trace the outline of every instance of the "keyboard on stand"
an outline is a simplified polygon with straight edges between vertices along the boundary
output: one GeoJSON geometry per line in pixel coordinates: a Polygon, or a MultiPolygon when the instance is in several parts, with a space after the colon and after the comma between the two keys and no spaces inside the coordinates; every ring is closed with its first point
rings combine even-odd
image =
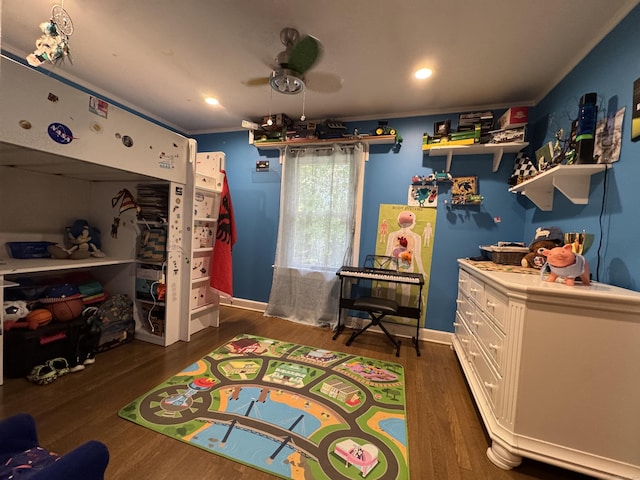
{"type": "Polygon", "coordinates": [[[362,267],[355,267],[343,266],[337,273],[338,277],[355,278],[364,278],[383,281],[420,285],[424,285],[424,278],[421,274],[374,268],[362,267]]]}

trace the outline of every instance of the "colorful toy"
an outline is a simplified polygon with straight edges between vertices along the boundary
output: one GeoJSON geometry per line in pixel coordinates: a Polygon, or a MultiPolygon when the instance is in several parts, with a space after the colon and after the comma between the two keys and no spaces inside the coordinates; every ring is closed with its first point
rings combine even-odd
{"type": "MultiPolygon", "coordinates": [[[[575,283],[575,278],[580,278],[583,284],[588,286],[590,283],[590,274],[588,264],[583,256],[572,252],[572,246],[569,244],[562,247],[557,247],[550,249],[541,248],[539,252],[546,257],[550,272],[546,282],[554,282],[559,277],[564,279],[566,285],[573,286],[575,283]]],[[[541,274],[545,269],[543,268],[541,274]]]]}
{"type": "Polygon", "coordinates": [[[14,328],[27,328],[31,330],[36,330],[38,327],[43,326],[51,322],[52,318],[52,313],[45,309],[36,309],[27,313],[27,314],[23,319],[17,320],[5,320],[3,323],[3,328],[6,332],[14,328]]]}
{"type": "Polygon", "coordinates": [[[58,245],[52,245],[47,248],[52,257],[59,259],[85,259],[90,256],[99,257],[107,256],[100,250],[100,232],[97,228],[90,226],[86,220],[80,219],[74,222],[70,227],[67,227],[67,234],[69,246],[68,248],[58,245]]]}

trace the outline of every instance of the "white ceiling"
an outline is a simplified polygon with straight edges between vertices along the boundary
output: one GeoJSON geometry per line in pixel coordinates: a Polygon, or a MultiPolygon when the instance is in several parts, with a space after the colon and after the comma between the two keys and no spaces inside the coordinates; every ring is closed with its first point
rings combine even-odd
{"type": "Polygon", "coordinates": [[[52,5],[60,3],[73,19],[74,32],[70,39],[71,61],[45,68],[188,134],[240,129],[241,119],[258,120],[264,115],[283,112],[296,119],[302,112],[302,95],[289,96],[272,92],[268,86],[247,86],[247,80],[269,75],[274,58],[283,48],[278,35],[282,27],[294,27],[321,40],[325,54],[312,70],[306,95],[306,117],[314,119],[383,119],[535,104],[559,82],[640,0],[395,0],[56,0],[0,0],[2,21],[0,35],[2,49],[21,58],[32,52],[41,33],[38,25],[50,18],[52,5]],[[338,92],[314,92],[313,76],[339,76],[342,83],[338,92]],[[419,84],[412,76],[413,70],[424,65],[434,68],[434,77],[419,84]],[[221,105],[215,108],[202,102],[207,95],[218,98],[221,105]]]}

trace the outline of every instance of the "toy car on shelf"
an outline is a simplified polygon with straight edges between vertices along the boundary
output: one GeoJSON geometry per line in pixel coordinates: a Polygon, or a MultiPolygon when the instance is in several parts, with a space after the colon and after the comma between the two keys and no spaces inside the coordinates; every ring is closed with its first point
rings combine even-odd
{"type": "Polygon", "coordinates": [[[426,177],[426,180],[430,182],[445,182],[452,181],[452,177],[450,173],[448,172],[435,172],[426,177]]]}

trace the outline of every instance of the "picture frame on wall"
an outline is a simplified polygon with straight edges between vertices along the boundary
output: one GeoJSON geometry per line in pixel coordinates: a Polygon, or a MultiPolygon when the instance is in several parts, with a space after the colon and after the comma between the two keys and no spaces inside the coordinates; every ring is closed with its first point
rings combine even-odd
{"type": "Polygon", "coordinates": [[[633,88],[633,104],[632,117],[631,136],[631,140],[635,142],[640,140],[640,77],[634,81],[633,88]]]}

